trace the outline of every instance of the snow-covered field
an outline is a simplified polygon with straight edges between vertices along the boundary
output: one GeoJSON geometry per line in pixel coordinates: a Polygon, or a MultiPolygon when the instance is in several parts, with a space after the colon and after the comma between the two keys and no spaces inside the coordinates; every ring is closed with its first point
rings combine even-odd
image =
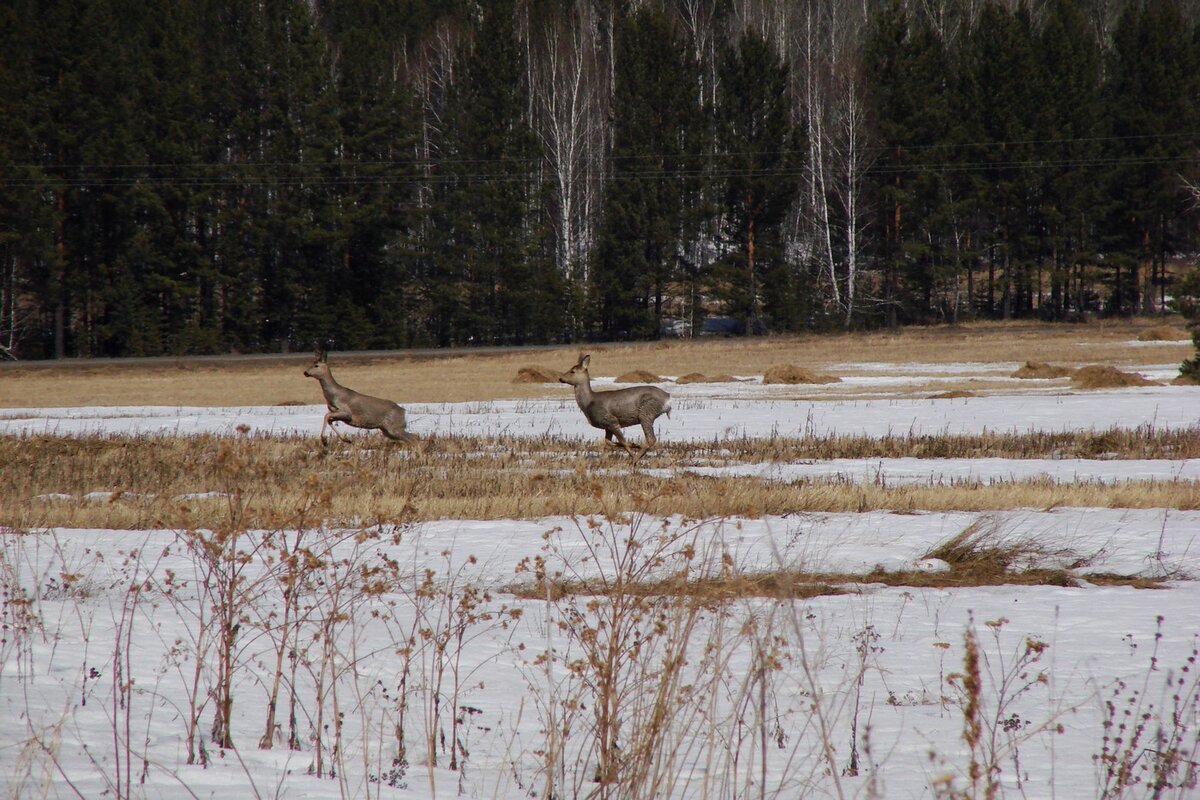
{"type": "MultiPolygon", "coordinates": [[[[236,532],[56,530],[1,534],[5,631],[0,649],[0,787],[17,797],[573,797],[606,796],[594,779],[604,758],[594,745],[605,698],[614,700],[619,797],[929,797],[969,788],[972,768],[995,769],[999,797],[1196,797],[1196,736],[1200,729],[1195,662],[1200,617],[1200,510],[1057,508],[978,513],[800,514],[753,520],[575,520],[439,521],[396,530],[236,532]],[[945,570],[929,551],[968,529],[997,544],[1031,544],[1022,565],[1066,570],[1069,585],[931,589],[858,582],[836,593],[793,602],[759,599],[701,606],[653,596],[616,613],[611,604],[589,597],[530,598],[513,593],[538,571],[593,580],[787,569],[866,576],[874,570],[945,570]],[[219,749],[209,735],[227,682],[233,748],[219,749]],[[1160,590],[1105,584],[1104,574],[1170,579],[1160,590]],[[260,749],[271,693],[279,697],[272,749],[260,749]],[[1105,766],[1129,765],[1140,784],[1113,788],[1105,766]],[[188,732],[195,718],[194,756],[205,746],[208,764],[188,764],[188,732]],[[1176,766],[1155,794],[1152,770],[1176,766]],[[293,707],[298,750],[287,748],[293,707]]],[[[1192,427],[1200,423],[1200,389],[1169,386],[1073,393],[1060,382],[1026,381],[998,394],[948,400],[902,398],[795,400],[795,389],[743,383],[672,386],[674,412],[657,426],[660,438],[697,441],[827,433],[885,435],[1192,427]]],[[[1197,460],[901,459],[679,467],[719,475],[747,474],[780,481],[831,475],[850,480],[964,485],[1038,477],[1061,482],[1197,481],[1197,460]]],[[[238,429],[316,435],[324,409],[308,407],[7,409],[0,412],[0,433],[235,434],[238,429]]],[[[501,434],[597,441],[567,394],[550,387],[542,400],[408,406],[410,429],[419,434],[501,434]]],[[[867,391],[887,390],[886,376],[861,379],[867,391]]]]}

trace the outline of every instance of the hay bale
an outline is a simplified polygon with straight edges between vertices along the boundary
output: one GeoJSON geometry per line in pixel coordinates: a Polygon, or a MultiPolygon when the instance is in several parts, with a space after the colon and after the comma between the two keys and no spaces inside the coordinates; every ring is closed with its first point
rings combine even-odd
{"type": "Polygon", "coordinates": [[[1071,374],[1071,369],[1036,361],[1027,361],[1024,365],[1012,373],[1010,377],[1022,379],[1052,379],[1065,377],[1071,374]]]}
{"type": "Polygon", "coordinates": [[[1078,369],[1071,378],[1072,387],[1086,389],[1120,388],[1129,387],[1159,385],[1137,374],[1124,372],[1108,365],[1091,365],[1078,369]]]}
{"type": "Polygon", "coordinates": [[[511,383],[520,384],[547,383],[558,383],[558,372],[548,368],[532,366],[528,366],[519,368],[516,376],[511,383]]]}
{"type": "Polygon", "coordinates": [[[765,372],[762,380],[762,384],[827,384],[841,381],[840,377],[821,374],[792,365],[777,365],[770,368],[765,372]]]}
{"type": "Polygon", "coordinates": [[[657,383],[664,382],[663,378],[650,372],[643,370],[634,370],[620,375],[614,379],[614,383],[657,383]]]}
{"type": "Polygon", "coordinates": [[[1182,341],[1190,338],[1189,333],[1185,330],[1171,326],[1163,325],[1149,328],[1141,332],[1138,336],[1138,341],[1146,342],[1161,341],[1182,341]]]}
{"type": "Polygon", "coordinates": [[[678,384],[703,383],[728,383],[737,382],[737,380],[733,375],[722,374],[711,376],[707,376],[701,373],[695,372],[678,377],[675,382],[678,384]]]}

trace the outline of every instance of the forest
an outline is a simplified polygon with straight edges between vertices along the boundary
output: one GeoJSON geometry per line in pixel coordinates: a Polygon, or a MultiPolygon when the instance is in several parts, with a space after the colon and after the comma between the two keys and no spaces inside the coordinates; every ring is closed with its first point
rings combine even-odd
{"type": "Polygon", "coordinates": [[[1195,0],[259,0],[37,0],[0,3],[0,355],[21,359],[271,352],[308,348],[316,338],[340,349],[572,342],[699,334],[714,317],[745,333],[826,330],[991,319],[1070,320],[1160,312],[1200,250],[1200,6],[1195,0]]]}

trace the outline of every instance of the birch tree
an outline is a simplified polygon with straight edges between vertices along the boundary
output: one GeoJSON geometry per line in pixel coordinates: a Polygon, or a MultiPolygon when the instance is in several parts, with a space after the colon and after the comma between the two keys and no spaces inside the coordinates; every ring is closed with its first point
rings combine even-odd
{"type": "Polygon", "coordinates": [[[593,242],[603,176],[606,132],[604,121],[610,89],[603,28],[609,24],[590,0],[579,0],[560,6],[554,5],[539,14],[531,13],[529,37],[534,128],[539,139],[552,190],[551,208],[557,269],[565,276],[585,284],[588,279],[588,258],[593,242]]]}
{"type": "Polygon", "coordinates": [[[866,109],[859,58],[859,31],[865,27],[862,8],[850,3],[829,4],[808,0],[797,12],[799,18],[793,27],[790,50],[800,62],[791,69],[798,121],[807,131],[808,148],[798,205],[794,210],[789,250],[796,257],[811,259],[817,269],[830,312],[840,314],[845,326],[853,322],[858,294],[863,218],[860,199],[863,176],[870,163],[865,130],[866,109]]]}

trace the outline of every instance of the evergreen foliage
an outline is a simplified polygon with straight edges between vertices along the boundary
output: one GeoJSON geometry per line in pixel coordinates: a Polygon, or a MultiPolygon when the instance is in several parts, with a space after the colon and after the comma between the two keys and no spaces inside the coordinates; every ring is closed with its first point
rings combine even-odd
{"type": "Polygon", "coordinates": [[[833,197],[841,187],[804,183],[806,159],[822,145],[832,181],[847,140],[804,129],[801,119],[840,125],[837,108],[806,108],[804,103],[843,103],[842,89],[804,90],[827,78],[862,93],[863,227],[857,239],[854,324],[887,325],[978,317],[1080,319],[1096,314],[1160,313],[1200,249],[1200,212],[1182,183],[1200,180],[1200,26],[1181,0],[1049,1],[1033,13],[1025,3],[872,4],[868,23],[820,76],[792,37],[806,24],[796,3],[710,4],[711,18],[665,0],[596,4],[575,18],[593,42],[581,77],[598,112],[576,118],[602,153],[581,173],[589,225],[570,275],[561,271],[554,212],[563,207],[535,130],[541,75],[555,51],[537,42],[561,8],[544,0],[342,0],[333,3],[182,0],[153,8],[127,0],[14,0],[0,7],[0,357],[28,358],[276,351],[307,347],[315,337],[350,349],[656,337],[675,322],[730,315],[751,330],[798,330],[820,322],[840,279],[834,265],[814,267],[812,225],[847,226],[847,220],[815,213],[819,191],[833,197]]]}

